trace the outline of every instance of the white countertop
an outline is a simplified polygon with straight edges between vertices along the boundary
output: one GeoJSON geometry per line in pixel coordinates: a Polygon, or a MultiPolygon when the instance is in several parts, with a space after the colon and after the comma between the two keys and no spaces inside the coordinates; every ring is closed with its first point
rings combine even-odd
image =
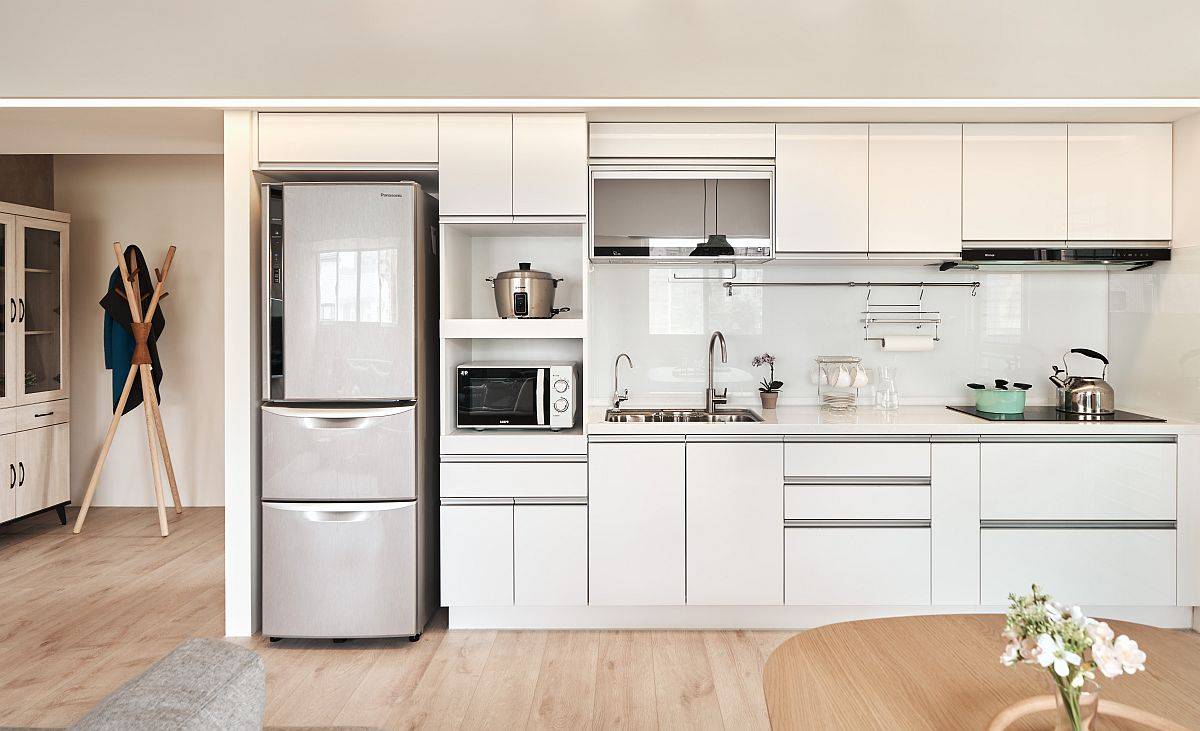
{"type": "Polygon", "coordinates": [[[767,435],[774,434],[969,434],[1004,435],[1036,434],[1051,435],[1107,434],[1165,434],[1200,433],[1200,423],[1170,418],[1165,422],[1060,422],[988,421],[940,406],[906,406],[894,412],[883,412],[870,407],[863,407],[847,413],[829,413],[815,406],[792,406],[769,410],[753,409],[765,418],[762,423],[636,423],[604,422],[604,408],[589,408],[587,429],[588,435],[662,435],[711,434],[767,435]]]}

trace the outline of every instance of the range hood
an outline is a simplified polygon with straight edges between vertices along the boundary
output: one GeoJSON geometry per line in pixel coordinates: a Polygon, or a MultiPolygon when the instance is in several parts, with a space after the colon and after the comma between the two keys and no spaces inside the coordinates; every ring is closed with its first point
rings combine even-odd
{"type": "Polygon", "coordinates": [[[1169,261],[1171,257],[1170,242],[1078,242],[1068,246],[1066,242],[1030,242],[1026,245],[1000,244],[996,242],[964,241],[961,260],[962,264],[989,265],[1074,265],[1140,267],[1148,266],[1160,261],[1169,261]]]}
{"type": "Polygon", "coordinates": [[[773,258],[773,169],[769,166],[715,167],[682,170],[658,167],[593,166],[591,173],[591,260],[607,262],[657,261],[696,264],[727,261],[764,262],[773,258]]]}

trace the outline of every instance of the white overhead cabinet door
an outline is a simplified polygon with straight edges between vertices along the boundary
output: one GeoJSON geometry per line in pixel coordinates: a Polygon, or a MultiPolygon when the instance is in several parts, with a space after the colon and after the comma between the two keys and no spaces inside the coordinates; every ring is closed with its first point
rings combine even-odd
{"type": "Polygon", "coordinates": [[[1172,237],[1172,124],[1069,124],[1068,129],[1068,230],[1070,239],[1080,241],[1168,240],[1172,237]]]}
{"type": "Polygon", "coordinates": [[[869,129],[869,254],[933,253],[957,255],[961,253],[962,124],[870,124],[869,129]]]}
{"type": "Polygon", "coordinates": [[[514,114],[512,130],[513,162],[513,215],[562,215],[584,216],[587,212],[587,131],[585,114],[514,114]]]}
{"type": "Polygon", "coordinates": [[[778,124],[776,140],[776,253],[866,253],[868,249],[868,124],[778,124]]]}
{"type": "Polygon", "coordinates": [[[962,239],[978,241],[1063,241],[1067,236],[1067,124],[965,124],[963,131],[962,239]]]}
{"type": "Polygon", "coordinates": [[[259,113],[258,118],[258,156],[260,164],[265,166],[310,163],[325,165],[336,164],[436,163],[438,156],[438,123],[436,114],[372,113],[290,113],[259,113]]]}
{"type": "Polygon", "coordinates": [[[475,114],[444,114],[439,116],[439,212],[441,216],[456,215],[482,216],[489,215],[513,215],[513,114],[475,114]]]}

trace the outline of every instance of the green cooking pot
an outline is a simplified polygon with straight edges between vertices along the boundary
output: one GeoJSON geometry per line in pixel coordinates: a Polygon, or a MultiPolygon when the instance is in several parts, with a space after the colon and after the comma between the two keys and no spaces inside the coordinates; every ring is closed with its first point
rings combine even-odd
{"type": "Polygon", "coordinates": [[[1014,389],[1008,390],[990,388],[988,389],[974,389],[976,409],[984,412],[1002,414],[1019,414],[1024,411],[1026,399],[1026,391],[1014,389]]]}

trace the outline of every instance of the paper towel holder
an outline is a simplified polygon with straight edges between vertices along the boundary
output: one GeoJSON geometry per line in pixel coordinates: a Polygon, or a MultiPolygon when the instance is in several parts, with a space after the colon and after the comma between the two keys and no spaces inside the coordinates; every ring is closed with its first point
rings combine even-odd
{"type": "MultiPolygon", "coordinates": [[[[918,335],[923,335],[922,327],[933,326],[933,339],[935,343],[940,341],[939,327],[942,321],[940,311],[924,310],[923,303],[925,288],[924,283],[914,283],[921,288],[916,303],[871,303],[872,288],[869,284],[861,320],[864,332],[864,341],[876,341],[882,345],[885,341],[885,337],[871,337],[870,328],[876,325],[895,325],[912,326],[918,335]]],[[[972,295],[978,283],[972,283],[972,295]]]]}

